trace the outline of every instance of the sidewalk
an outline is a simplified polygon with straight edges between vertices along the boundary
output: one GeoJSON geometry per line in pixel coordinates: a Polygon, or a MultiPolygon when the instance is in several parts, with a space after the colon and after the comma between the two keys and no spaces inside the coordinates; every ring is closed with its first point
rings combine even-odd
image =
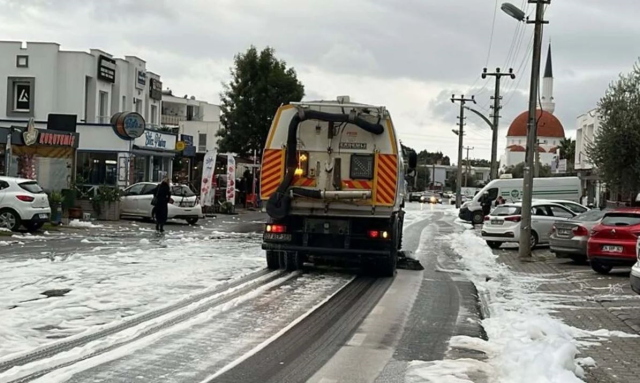
{"type": "MultiPolygon", "coordinates": [[[[494,250],[499,257],[498,261],[509,266],[514,272],[542,277],[549,282],[538,285],[537,290],[557,302],[562,308],[554,313],[555,317],[561,319],[568,325],[587,330],[601,330],[620,331],[632,334],[640,334],[640,296],[635,294],[629,287],[629,271],[624,269],[615,270],[609,275],[605,276],[597,274],[587,265],[579,265],[569,260],[557,259],[547,248],[534,251],[537,261],[533,263],[522,263],[517,260],[517,249],[494,250]]],[[[637,358],[640,353],[640,338],[611,337],[603,341],[593,344],[585,350],[585,356],[591,357],[595,360],[597,368],[586,368],[587,373],[586,382],[637,382],[640,375],[640,366],[637,362],[637,358]]]]}

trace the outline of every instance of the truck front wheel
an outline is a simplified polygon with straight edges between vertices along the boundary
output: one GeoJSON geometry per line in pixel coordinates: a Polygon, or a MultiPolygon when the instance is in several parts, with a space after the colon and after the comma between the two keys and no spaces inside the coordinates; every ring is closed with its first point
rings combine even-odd
{"type": "Polygon", "coordinates": [[[472,222],[477,225],[482,224],[484,220],[484,216],[482,211],[474,211],[472,217],[472,222]]]}

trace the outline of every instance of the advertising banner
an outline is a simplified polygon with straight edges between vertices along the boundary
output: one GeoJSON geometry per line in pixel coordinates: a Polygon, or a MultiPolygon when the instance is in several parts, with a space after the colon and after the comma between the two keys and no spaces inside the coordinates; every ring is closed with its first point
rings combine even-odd
{"type": "Polygon", "coordinates": [[[227,181],[226,200],[231,203],[235,205],[235,191],[236,187],[235,182],[235,171],[236,165],[235,160],[232,154],[229,153],[227,163],[227,181]]]}
{"type": "Polygon", "coordinates": [[[203,164],[201,184],[201,204],[204,206],[211,206],[213,202],[215,194],[215,190],[213,182],[214,175],[215,169],[216,155],[216,151],[210,151],[205,154],[203,164]]]}

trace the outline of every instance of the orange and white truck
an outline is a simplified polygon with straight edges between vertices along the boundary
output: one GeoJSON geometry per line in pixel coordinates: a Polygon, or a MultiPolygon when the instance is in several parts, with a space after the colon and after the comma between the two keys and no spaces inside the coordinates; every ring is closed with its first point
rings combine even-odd
{"type": "Polygon", "coordinates": [[[407,173],[414,173],[417,160],[415,152],[404,154],[390,115],[385,107],[350,102],[346,95],[335,101],[300,102],[281,106],[276,112],[263,153],[261,176],[261,199],[265,201],[269,220],[265,227],[262,247],[266,252],[267,266],[272,269],[283,268],[294,270],[301,268],[303,263],[358,262],[369,272],[382,276],[394,276],[401,246],[407,173]]]}

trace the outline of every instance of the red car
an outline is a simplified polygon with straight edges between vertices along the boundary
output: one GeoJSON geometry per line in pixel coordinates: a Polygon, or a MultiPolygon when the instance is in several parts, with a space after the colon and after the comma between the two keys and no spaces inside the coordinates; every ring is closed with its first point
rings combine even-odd
{"type": "Polygon", "coordinates": [[[640,235],[640,209],[634,208],[627,208],[625,209],[617,209],[606,214],[600,223],[593,228],[588,243],[588,256],[593,270],[601,274],[608,274],[614,266],[632,267],[637,261],[636,250],[636,244],[637,240],[640,235]]]}

